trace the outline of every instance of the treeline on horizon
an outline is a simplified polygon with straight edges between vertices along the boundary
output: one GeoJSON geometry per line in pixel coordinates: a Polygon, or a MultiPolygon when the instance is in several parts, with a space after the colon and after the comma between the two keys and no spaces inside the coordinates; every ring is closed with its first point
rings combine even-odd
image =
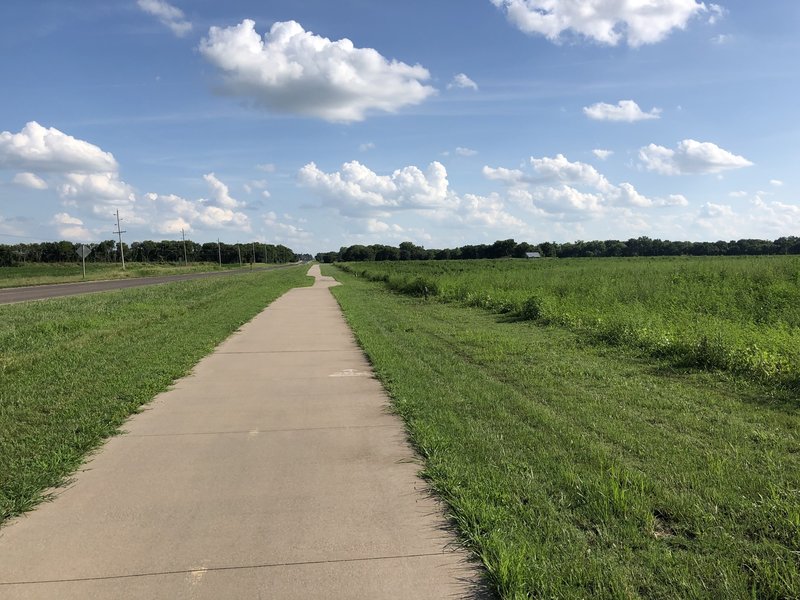
{"type": "Polygon", "coordinates": [[[340,262],[414,260],[439,260],[517,258],[525,258],[527,253],[538,252],[543,258],[666,256],[718,256],[800,254],[800,237],[791,236],[779,238],[773,241],[756,239],[744,239],[727,241],[705,242],[674,241],[654,239],[644,236],[625,241],[613,240],[580,241],[563,243],[545,242],[534,245],[526,242],[517,243],[514,239],[499,240],[491,244],[467,245],[451,249],[426,249],[411,242],[403,242],[397,247],[379,244],[343,247],[338,251],[318,253],[315,257],[317,261],[325,263],[340,262]]]}
{"type": "MultiPolygon", "coordinates": [[[[230,244],[214,242],[200,243],[186,240],[185,245],[187,262],[220,262],[220,256],[222,264],[251,263],[282,263],[293,262],[301,258],[291,249],[285,246],[252,242],[237,244],[230,244]]],[[[13,266],[26,263],[60,263],[80,261],[77,251],[81,244],[65,241],[52,242],[5,244],[0,244],[0,266],[13,266]]],[[[161,241],[133,241],[131,244],[123,243],[122,249],[126,261],[176,263],[184,261],[184,241],[165,240],[161,241]]],[[[119,243],[114,240],[106,240],[99,243],[89,245],[92,251],[87,258],[87,262],[102,262],[107,263],[121,261],[119,243]]]]}

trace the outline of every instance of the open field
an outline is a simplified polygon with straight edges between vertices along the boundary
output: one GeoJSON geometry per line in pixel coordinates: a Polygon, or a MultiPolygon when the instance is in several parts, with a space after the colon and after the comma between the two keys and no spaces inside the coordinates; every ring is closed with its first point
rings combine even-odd
{"type": "Polygon", "coordinates": [[[556,324],[603,342],[634,347],[658,357],[668,357],[684,365],[724,369],[778,384],[800,386],[800,257],[766,257],[617,259],[508,260],[348,263],[343,267],[358,275],[385,282],[393,290],[419,295],[427,294],[439,300],[480,307],[543,324],[556,324]]]}
{"type": "MultiPolygon", "coordinates": [[[[658,356],[634,344],[608,345],[584,334],[583,328],[516,319],[461,304],[392,293],[387,287],[327,266],[323,269],[347,284],[332,289],[425,461],[424,474],[447,503],[464,540],[485,562],[492,584],[503,598],[800,598],[800,423],[795,390],[731,372],[681,367],[671,356],[658,356]]],[[[419,277],[446,297],[451,282],[470,280],[451,264],[452,280],[431,276],[436,264],[357,265],[375,274],[395,268],[409,282],[419,277]]],[[[601,277],[590,277],[597,260],[564,265],[568,274],[549,273],[550,284],[538,286],[545,299],[557,298],[558,282],[567,285],[585,266],[590,282],[582,287],[586,299],[601,293],[601,277]]],[[[519,267],[510,262],[483,266],[477,282],[511,277],[519,267]]],[[[682,261],[654,262],[654,269],[671,270],[692,281],[691,265],[682,261]]],[[[638,299],[644,300],[653,278],[642,278],[638,299]]],[[[711,284],[725,279],[704,262],[711,284]]],[[[620,277],[634,265],[611,262],[620,277]]],[[[529,266],[542,274],[556,267],[542,263],[529,266]]],[[[743,272],[756,276],[745,261],[733,263],[743,272]]],[[[789,263],[774,262],[778,274],[789,263]]],[[[475,306],[491,303],[485,295],[475,306]]],[[[577,290],[572,306],[580,309],[577,290]]],[[[522,303],[531,293],[517,296],[522,303]]]]}
{"type": "Polygon", "coordinates": [[[86,276],[84,280],[81,263],[29,263],[24,265],[9,267],[0,267],[0,288],[100,280],[135,278],[237,269],[241,268],[239,264],[221,266],[217,263],[192,263],[187,266],[167,263],[146,263],[126,262],[126,268],[123,272],[120,263],[86,263],[86,276]]]}
{"type": "Polygon", "coordinates": [[[104,438],[114,434],[126,418],[185,373],[204,355],[288,289],[312,283],[305,275],[306,267],[300,266],[265,272],[256,272],[77,297],[0,306],[0,522],[27,510],[41,500],[43,491],[60,483],[79,466],[86,453],[99,446],[104,438]]]}

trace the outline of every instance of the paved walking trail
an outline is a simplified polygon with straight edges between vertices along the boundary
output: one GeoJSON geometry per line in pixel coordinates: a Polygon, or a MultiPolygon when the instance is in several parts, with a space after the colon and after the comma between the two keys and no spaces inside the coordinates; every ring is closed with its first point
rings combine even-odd
{"type": "Polygon", "coordinates": [[[399,420],[385,411],[387,400],[327,288],[336,284],[313,267],[316,285],[289,291],[197,365],[194,371],[125,424],[126,434],[111,438],[58,497],[0,530],[0,599],[253,598],[298,599],[460,598],[473,596],[475,573],[444,527],[440,507],[425,493],[399,420]]]}

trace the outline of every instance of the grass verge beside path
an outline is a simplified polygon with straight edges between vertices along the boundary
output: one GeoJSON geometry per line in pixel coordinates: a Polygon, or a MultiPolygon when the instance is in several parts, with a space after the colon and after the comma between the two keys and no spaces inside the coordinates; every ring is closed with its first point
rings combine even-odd
{"type": "Polygon", "coordinates": [[[0,523],[31,508],[42,499],[42,492],[59,484],[80,465],[87,452],[99,446],[106,437],[114,434],[127,417],[180,377],[186,374],[197,361],[288,289],[311,284],[305,265],[267,272],[258,272],[67,298],[0,306],[0,523]]]}
{"type": "Polygon", "coordinates": [[[447,503],[464,540],[484,561],[492,584],[503,598],[799,598],[800,590],[800,420],[789,393],[721,373],[681,370],[631,349],[592,344],[569,330],[523,322],[504,322],[486,311],[394,294],[379,285],[325,266],[324,270],[346,284],[332,290],[406,424],[412,440],[425,460],[424,474],[447,503]]]}

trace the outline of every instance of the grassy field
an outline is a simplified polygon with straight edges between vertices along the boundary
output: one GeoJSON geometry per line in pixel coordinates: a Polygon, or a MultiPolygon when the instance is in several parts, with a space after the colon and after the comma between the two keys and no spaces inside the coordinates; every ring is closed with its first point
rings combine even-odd
{"type": "Polygon", "coordinates": [[[344,265],[350,272],[385,282],[392,289],[406,293],[431,296],[442,301],[480,307],[545,324],[555,324],[611,344],[636,347],[658,357],[669,357],[685,365],[725,369],[767,381],[800,388],[800,257],[773,257],[606,259],[445,261],[358,263],[344,265]]]}
{"type": "Polygon", "coordinates": [[[117,430],[124,420],[192,367],[201,358],[283,292],[313,282],[304,275],[308,267],[299,266],[267,272],[258,272],[90,295],[86,296],[0,306],[0,522],[27,510],[41,500],[43,491],[59,484],[80,465],[84,456],[117,430]]]}
{"type": "MultiPolygon", "coordinates": [[[[795,391],[729,372],[684,367],[632,345],[610,345],[558,324],[514,319],[474,307],[393,293],[385,286],[326,266],[325,270],[346,284],[332,290],[405,422],[411,438],[424,459],[424,474],[445,502],[465,542],[484,561],[492,585],[503,598],[754,598],[795,599],[800,597],[800,418],[795,391]]],[[[693,268],[685,262],[656,263],[655,269],[693,268]]],[[[430,286],[432,265],[417,265],[430,286]]],[[[396,265],[413,281],[415,265],[396,265]]],[[[541,272],[556,268],[544,263],[533,267],[541,272]]],[[[566,264],[574,276],[583,266],[566,264]]],[[[584,262],[588,271],[597,261],[584,262]]],[[[437,293],[448,293],[443,283],[437,293]]]]}
{"type": "Polygon", "coordinates": [[[126,269],[123,271],[120,265],[115,263],[86,263],[86,279],[84,279],[81,263],[63,263],[47,264],[31,263],[10,267],[0,267],[0,288],[73,282],[146,277],[236,269],[241,267],[237,264],[220,266],[216,263],[194,263],[187,265],[126,262],[126,269]]]}

